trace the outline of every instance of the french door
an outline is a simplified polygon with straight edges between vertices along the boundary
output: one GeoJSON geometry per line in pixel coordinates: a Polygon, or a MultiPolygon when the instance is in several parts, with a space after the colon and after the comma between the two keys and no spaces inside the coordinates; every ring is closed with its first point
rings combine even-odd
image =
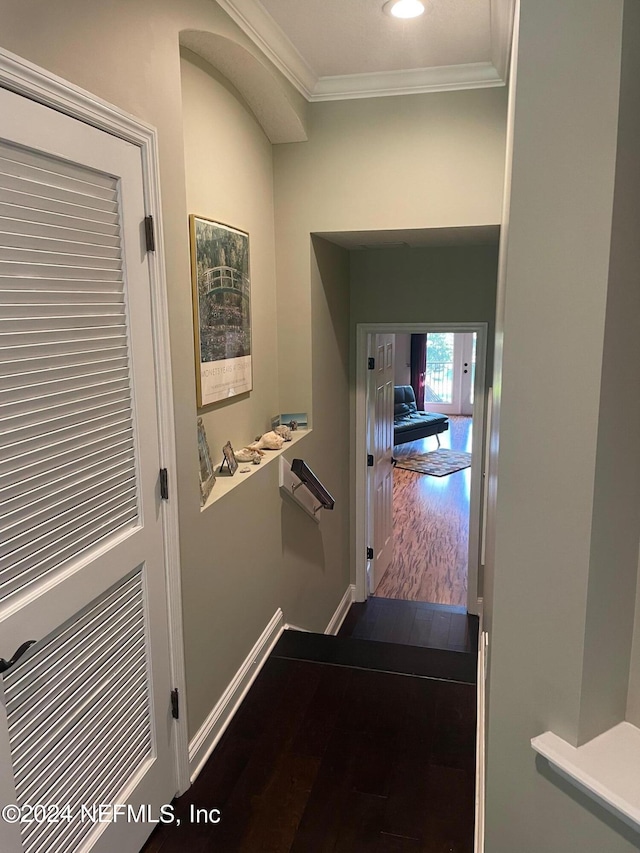
{"type": "Polygon", "coordinates": [[[424,407],[426,411],[455,415],[471,415],[473,411],[473,388],[475,376],[475,361],[476,339],[475,333],[429,332],[427,336],[425,375],[425,398],[424,407]]]}
{"type": "Polygon", "coordinates": [[[24,652],[0,678],[0,806],[12,805],[19,821],[0,820],[0,849],[5,853],[74,853],[80,851],[135,853],[151,828],[109,812],[110,805],[147,806],[151,816],[176,793],[170,745],[171,726],[166,584],[158,488],[159,449],[152,341],[149,271],[142,239],[144,214],[141,155],[138,147],[6,90],[0,90],[0,407],[0,656],[9,662],[18,648],[24,652]]]}

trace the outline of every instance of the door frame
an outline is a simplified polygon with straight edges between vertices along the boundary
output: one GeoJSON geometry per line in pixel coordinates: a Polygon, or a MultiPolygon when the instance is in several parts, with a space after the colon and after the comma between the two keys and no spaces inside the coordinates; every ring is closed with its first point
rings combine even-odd
{"type": "Polygon", "coordinates": [[[172,746],[175,788],[178,795],[187,790],[190,785],[186,699],[178,516],[176,447],[170,351],[167,289],[161,207],[157,132],[155,128],[67,81],[0,47],[0,86],[65,114],[135,145],[141,150],[142,175],[146,215],[153,216],[155,235],[155,250],[147,253],[150,280],[155,374],[158,402],[158,421],[160,456],[160,467],[169,470],[169,499],[161,502],[164,555],[167,590],[170,672],[172,684],[179,691],[181,712],[172,729],[172,746]]]}
{"type": "Polygon", "coordinates": [[[365,601],[369,593],[367,586],[367,548],[371,540],[368,506],[367,429],[368,408],[367,404],[368,386],[368,352],[369,336],[378,333],[405,334],[435,332],[476,332],[476,369],[474,387],[474,404],[472,441],[475,451],[472,455],[469,534],[469,550],[467,596],[467,611],[476,615],[482,610],[482,597],[478,582],[481,554],[481,524],[484,475],[486,465],[483,440],[485,425],[487,391],[486,384],[486,367],[488,322],[460,322],[456,323],[362,323],[356,325],[356,383],[355,406],[355,514],[356,584],[355,597],[356,601],[365,601]]]}

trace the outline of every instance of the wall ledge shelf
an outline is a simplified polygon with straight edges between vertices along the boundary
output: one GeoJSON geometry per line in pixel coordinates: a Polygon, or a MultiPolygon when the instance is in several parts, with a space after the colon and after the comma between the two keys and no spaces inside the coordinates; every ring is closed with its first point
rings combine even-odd
{"type": "Polygon", "coordinates": [[[622,722],[580,747],[574,747],[558,736],[549,731],[532,739],[531,744],[535,751],[549,761],[554,770],[582,791],[640,833],[640,729],[628,722],[622,722]]]}
{"type": "Polygon", "coordinates": [[[265,455],[260,465],[254,465],[250,463],[239,463],[239,470],[232,476],[218,473],[220,469],[220,461],[216,466],[216,479],[211,492],[203,506],[199,510],[203,512],[227,494],[267,467],[273,461],[292,448],[301,440],[312,432],[312,429],[293,431],[291,441],[285,442],[281,450],[264,450],[265,455]],[[249,472],[242,474],[240,468],[249,467],[249,472]]]}

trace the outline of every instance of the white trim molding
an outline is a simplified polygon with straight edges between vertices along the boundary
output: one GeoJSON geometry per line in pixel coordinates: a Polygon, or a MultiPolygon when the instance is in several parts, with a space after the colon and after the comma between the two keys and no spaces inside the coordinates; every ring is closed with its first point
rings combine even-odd
{"type": "Polygon", "coordinates": [[[319,79],[309,100],[313,102],[387,96],[463,90],[503,86],[504,82],[491,62],[475,63],[412,69],[333,76],[326,76],[319,79]]]}
{"type": "Polygon", "coordinates": [[[147,254],[150,274],[154,357],[157,368],[155,379],[158,398],[159,416],[160,465],[169,471],[169,500],[161,502],[168,602],[170,672],[173,687],[178,689],[181,701],[181,713],[172,730],[176,793],[181,795],[189,786],[188,741],[182,612],[177,492],[175,487],[177,466],[170,350],[167,290],[164,251],[157,130],[153,127],[86,91],[0,47],[0,86],[27,97],[136,145],[141,151],[143,186],[146,213],[154,218],[156,250],[147,254]]]}
{"type": "Polygon", "coordinates": [[[337,635],[343,623],[352,604],[355,600],[355,585],[351,584],[346,590],[335,612],[331,618],[324,633],[328,635],[337,635]]]}
{"type": "Polygon", "coordinates": [[[506,85],[508,81],[509,67],[511,55],[515,10],[515,0],[491,0],[490,7],[491,46],[492,64],[497,74],[506,85]]]}
{"type": "Polygon", "coordinates": [[[486,788],[486,685],[488,642],[488,633],[483,630],[483,623],[482,608],[480,608],[477,672],[477,692],[476,696],[477,706],[476,737],[476,782],[475,805],[474,853],[484,853],[485,847],[485,810],[486,788]]]}
{"type": "Polygon", "coordinates": [[[638,784],[638,768],[640,764],[640,729],[628,722],[622,722],[580,747],[576,747],[549,731],[531,740],[531,745],[535,752],[547,760],[555,771],[592,799],[636,830],[640,832],[640,790],[638,784]]]}
{"type": "Polygon", "coordinates": [[[192,783],[195,780],[209,758],[269,656],[284,629],[283,611],[279,608],[262,633],[224,692],[206,719],[189,744],[189,763],[192,783]]]}
{"type": "Polygon", "coordinates": [[[220,6],[296,89],[310,102],[462,90],[502,86],[506,84],[511,38],[514,0],[491,0],[491,61],[454,65],[368,73],[330,76],[318,76],[262,4],[253,0],[217,0],[220,6]]]}
{"type": "Polygon", "coordinates": [[[217,0],[218,4],[273,64],[306,99],[310,100],[318,80],[317,76],[282,30],[262,5],[254,0],[217,0]]]}

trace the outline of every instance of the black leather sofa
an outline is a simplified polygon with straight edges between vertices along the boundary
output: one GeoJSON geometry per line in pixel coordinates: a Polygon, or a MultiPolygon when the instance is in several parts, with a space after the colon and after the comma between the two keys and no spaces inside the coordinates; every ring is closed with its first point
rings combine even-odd
{"type": "Polygon", "coordinates": [[[418,411],[412,386],[408,385],[394,386],[394,445],[397,445],[435,435],[440,445],[438,434],[448,430],[449,424],[447,417],[441,414],[418,411]]]}

